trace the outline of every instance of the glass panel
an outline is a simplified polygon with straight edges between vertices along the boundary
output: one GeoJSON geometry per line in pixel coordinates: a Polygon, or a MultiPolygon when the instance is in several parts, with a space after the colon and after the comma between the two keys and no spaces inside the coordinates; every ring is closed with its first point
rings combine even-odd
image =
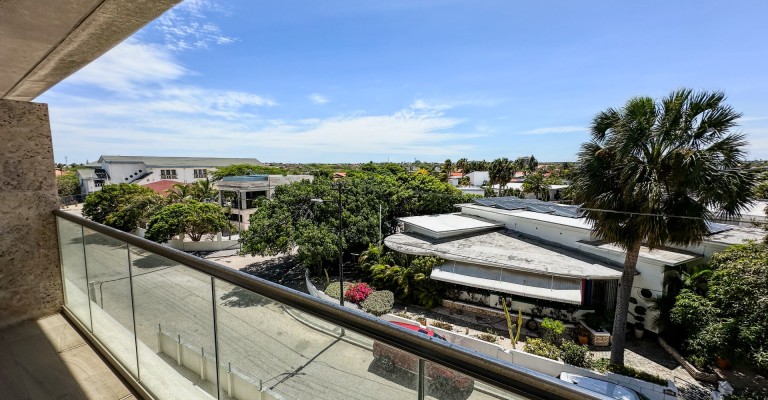
{"type": "Polygon", "coordinates": [[[128,370],[137,376],[137,366],[133,322],[127,244],[84,227],[85,251],[93,328],[92,332],[128,370]]]}
{"type": "Polygon", "coordinates": [[[62,276],[65,296],[65,304],[82,323],[91,331],[91,319],[88,301],[88,287],[81,225],[57,217],[59,247],[60,251],[62,276]]]}
{"type": "Polygon", "coordinates": [[[143,385],[159,399],[210,399],[209,395],[217,397],[211,280],[209,276],[150,252],[130,246],[137,338],[138,342],[139,378],[143,385]]]}
{"type": "Polygon", "coordinates": [[[427,399],[444,400],[470,400],[521,399],[529,399],[529,397],[503,390],[472,378],[447,367],[426,360],[425,365],[425,394],[427,399]]]}
{"type": "Polygon", "coordinates": [[[222,371],[221,376],[222,399],[231,394],[237,398],[247,398],[260,388],[283,399],[417,399],[417,376],[412,361],[417,359],[406,353],[386,347],[366,337],[346,331],[330,322],[316,318],[229,283],[216,280],[216,294],[218,341],[222,371]]]}

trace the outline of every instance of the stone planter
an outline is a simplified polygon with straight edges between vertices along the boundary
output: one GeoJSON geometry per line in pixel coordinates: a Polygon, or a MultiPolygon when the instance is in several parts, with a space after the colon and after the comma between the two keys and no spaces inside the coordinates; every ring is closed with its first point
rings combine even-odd
{"type": "Polygon", "coordinates": [[[582,321],[578,322],[588,331],[589,341],[593,346],[602,347],[610,347],[610,340],[611,336],[609,332],[606,331],[602,332],[598,332],[594,330],[589,327],[582,321]]]}

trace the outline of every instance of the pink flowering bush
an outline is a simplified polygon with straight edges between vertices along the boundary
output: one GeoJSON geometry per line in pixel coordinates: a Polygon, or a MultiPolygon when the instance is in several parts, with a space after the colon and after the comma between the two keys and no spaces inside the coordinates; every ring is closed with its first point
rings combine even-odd
{"type": "Polygon", "coordinates": [[[345,300],[349,301],[353,303],[358,304],[364,301],[374,290],[366,283],[355,283],[348,287],[344,294],[345,300]]]}

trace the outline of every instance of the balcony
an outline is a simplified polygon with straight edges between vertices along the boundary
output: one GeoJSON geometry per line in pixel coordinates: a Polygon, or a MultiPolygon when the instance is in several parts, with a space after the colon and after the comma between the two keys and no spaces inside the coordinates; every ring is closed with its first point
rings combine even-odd
{"type": "Polygon", "coordinates": [[[492,359],[463,348],[405,330],[368,315],[317,300],[309,296],[222,266],[60,211],[55,211],[65,297],[64,312],[108,358],[142,396],[160,399],[337,399],[341,398],[380,399],[479,399],[512,398],[582,399],[601,398],[572,385],[518,366],[492,359]]]}

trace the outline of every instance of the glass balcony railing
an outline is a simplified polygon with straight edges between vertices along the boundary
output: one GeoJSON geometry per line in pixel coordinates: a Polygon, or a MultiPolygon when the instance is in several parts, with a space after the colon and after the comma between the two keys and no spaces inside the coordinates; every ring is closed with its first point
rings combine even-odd
{"type": "Polygon", "coordinates": [[[562,381],[499,360],[491,359],[466,349],[405,330],[363,313],[343,308],[272,283],[61,211],[56,211],[65,299],[65,312],[132,383],[156,399],[494,399],[600,399],[605,398],[562,381]]]}

